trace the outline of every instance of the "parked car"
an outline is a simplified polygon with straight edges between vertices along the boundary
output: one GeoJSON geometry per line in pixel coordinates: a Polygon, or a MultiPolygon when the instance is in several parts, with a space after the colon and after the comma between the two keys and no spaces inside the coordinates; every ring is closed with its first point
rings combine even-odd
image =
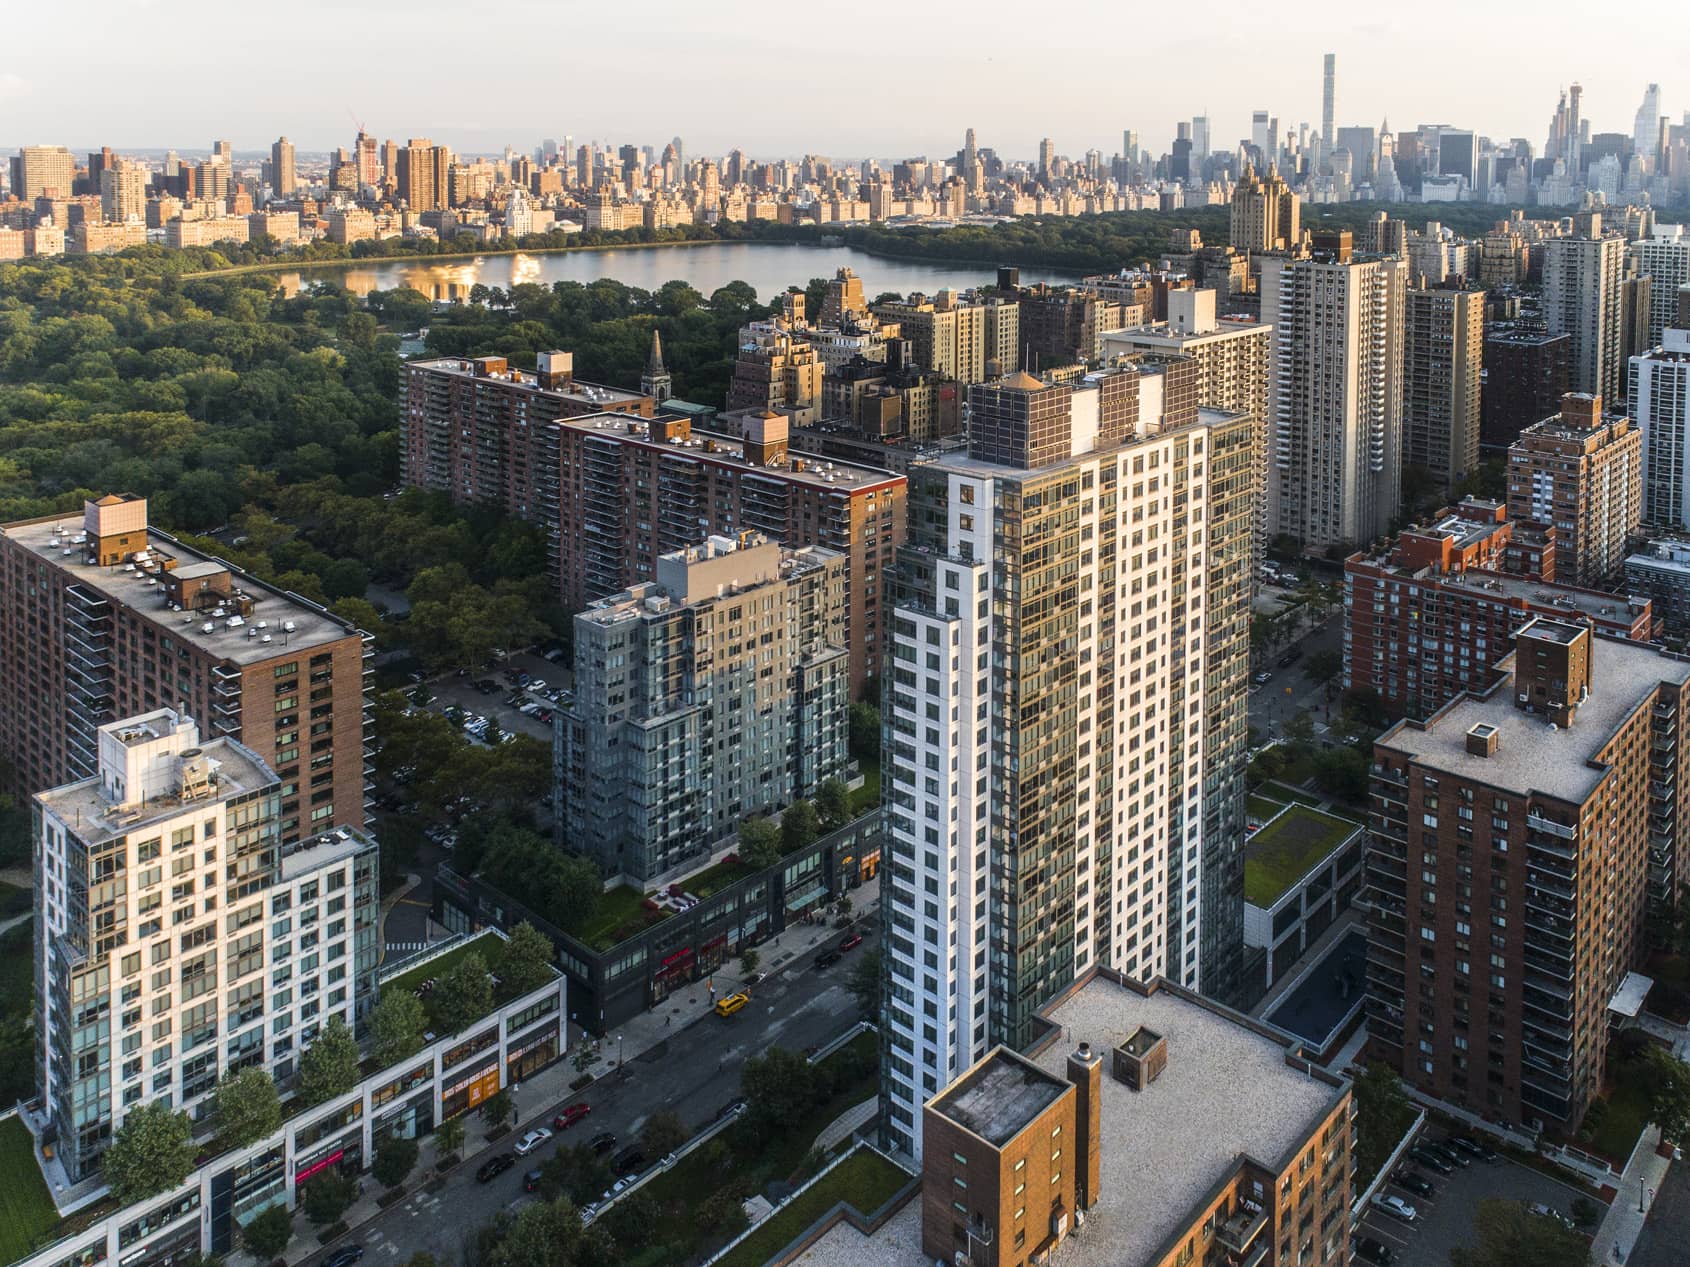
{"type": "Polygon", "coordinates": [[[1456,1151],[1470,1158],[1487,1162],[1493,1162],[1499,1159],[1499,1155],[1493,1148],[1470,1136],[1462,1135],[1452,1135],[1445,1141],[1446,1151],[1456,1151]]]}
{"type": "Polygon", "coordinates": [[[1264,670],[1256,672],[1252,677],[1252,682],[1257,685],[1263,685],[1271,681],[1273,675],[1270,670],[1264,670]]]}
{"type": "Polygon", "coordinates": [[[484,1162],[476,1173],[477,1182],[487,1183],[513,1166],[515,1161],[514,1155],[508,1153],[501,1153],[484,1162]]]}
{"type": "Polygon", "coordinates": [[[583,1120],[591,1111],[591,1106],[584,1102],[577,1102],[564,1107],[553,1121],[553,1127],[558,1130],[568,1129],[583,1120]]]}
{"type": "Polygon", "coordinates": [[[324,1260],[322,1267],[350,1267],[361,1260],[364,1255],[364,1247],[355,1245],[342,1247],[324,1260]]]}
{"type": "Polygon", "coordinates": [[[1355,1255],[1358,1259],[1383,1267],[1387,1267],[1393,1261],[1394,1255],[1392,1250],[1382,1242],[1370,1237],[1363,1236],[1357,1239],[1354,1245],[1355,1255]]]}
{"type": "Polygon", "coordinates": [[[852,950],[861,944],[864,940],[863,934],[858,933],[853,933],[844,939],[839,948],[841,952],[852,950]]]}
{"type": "Polygon", "coordinates": [[[735,1099],[723,1105],[717,1112],[715,1116],[717,1121],[727,1117],[737,1115],[746,1109],[746,1102],[742,1099],[735,1099]]]}
{"type": "Polygon", "coordinates": [[[543,1176],[543,1169],[536,1167],[526,1172],[523,1179],[523,1187],[525,1192],[531,1193],[539,1189],[543,1176]]]}
{"type": "Polygon", "coordinates": [[[634,1181],[630,1178],[619,1178],[612,1187],[601,1195],[601,1204],[609,1201],[614,1197],[619,1195],[629,1187],[634,1181]]]}
{"type": "Polygon", "coordinates": [[[1278,664],[1279,668],[1289,668],[1296,664],[1301,657],[1302,653],[1300,649],[1293,648],[1280,657],[1278,664]]]}
{"type": "Polygon", "coordinates": [[[1420,1198],[1431,1198],[1435,1192],[1433,1185],[1425,1178],[1416,1172],[1412,1171],[1403,1171],[1396,1175],[1394,1181],[1398,1186],[1420,1198]]]}
{"type": "Polygon", "coordinates": [[[1553,1220],[1569,1230],[1573,1229],[1573,1223],[1568,1217],[1557,1210],[1543,1203],[1534,1203],[1528,1207],[1528,1213],[1534,1216],[1553,1220]]]}
{"type": "Polygon", "coordinates": [[[491,695],[497,692],[499,689],[498,683],[492,679],[482,679],[475,682],[475,688],[484,695],[491,695]]]}
{"type": "Polygon", "coordinates": [[[1454,1167],[1442,1154],[1424,1145],[1417,1145],[1411,1149],[1407,1155],[1411,1160],[1440,1174],[1445,1175],[1452,1173],[1454,1167]]]}
{"type": "Polygon", "coordinates": [[[520,1156],[525,1156],[531,1153],[552,1137],[552,1131],[545,1127],[539,1127],[531,1130],[515,1145],[515,1153],[520,1156]]]}
{"type": "Polygon", "coordinates": [[[840,962],[844,955],[838,950],[828,950],[817,956],[814,962],[814,967],[818,970],[824,970],[840,962]]]}
{"type": "Polygon", "coordinates": [[[618,1138],[611,1132],[602,1132],[589,1140],[589,1146],[594,1154],[601,1155],[609,1151],[615,1147],[618,1138]]]}
{"type": "Polygon", "coordinates": [[[1418,1217],[1415,1207],[1394,1194],[1376,1194],[1371,1201],[1375,1207],[1392,1216],[1407,1222],[1412,1222],[1418,1217]]]}
{"type": "Polygon", "coordinates": [[[1471,1160],[1467,1155],[1443,1142],[1429,1142],[1425,1146],[1442,1157],[1453,1166],[1466,1167],[1471,1164],[1471,1160]]]}
{"type": "Polygon", "coordinates": [[[612,1163],[612,1170],[617,1174],[623,1176],[634,1174],[644,1166],[646,1158],[639,1145],[630,1145],[615,1156],[612,1163]]]}

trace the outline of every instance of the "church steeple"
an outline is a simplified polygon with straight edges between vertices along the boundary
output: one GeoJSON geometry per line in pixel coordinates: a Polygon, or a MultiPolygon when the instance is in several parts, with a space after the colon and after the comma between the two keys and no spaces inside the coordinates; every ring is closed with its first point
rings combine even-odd
{"type": "Polygon", "coordinates": [[[650,352],[641,381],[641,393],[651,397],[657,404],[661,404],[672,397],[672,380],[664,365],[659,332],[654,328],[650,352]]]}

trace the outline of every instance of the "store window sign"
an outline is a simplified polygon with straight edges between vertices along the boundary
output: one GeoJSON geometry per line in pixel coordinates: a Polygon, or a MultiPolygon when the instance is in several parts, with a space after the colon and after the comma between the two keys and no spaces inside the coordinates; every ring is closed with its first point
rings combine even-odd
{"type": "Polygon", "coordinates": [[[346,1151],[342,1148],[335,1150],[325,1157],[304,1168],[297,1170],[295,1176],[295,1185],[303,1183],[313,1176],[342,1160],[346,1151]]]}

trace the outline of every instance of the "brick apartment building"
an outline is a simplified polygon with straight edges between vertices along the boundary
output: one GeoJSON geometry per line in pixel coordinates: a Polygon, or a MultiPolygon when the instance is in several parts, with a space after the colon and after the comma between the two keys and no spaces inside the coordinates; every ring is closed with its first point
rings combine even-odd
{"type": "Polygon", "coordinates": [[[1685,815],[1689,664],[1642,645],[1597,637],[1584,625],[1542,618],[1520,630],[1513,655],[1488,691],[1461,696],[1426,720],[1401,722],[1375,742],[1368,880],[1370,903],[1367,1015],[1373,1053],[1420,1090],[1495,1120],[1572,1133],[1602,1079],[1611,1000],[1642,954],[1645,912],[1677,893],[1676,829],[1685,815]]]}
{"type": "Polygon", "coordinates": [[[284,846],[338,825],[362,826],[365,820],[368,635],[296,595],[282,593],[149,527],[144,498],[109,496],[87,503],[81,516],[54,516],[0,526],[0,661],[8,668],[0,685],[0,734],[16,792],[34,793],[97,774],[99,726],[167,707],[196,721],[204,738],[236,738],[274,769],[281,783],[280,838],[284,846]]]}
{"type": "MultiPolygon", "coordinates": [[[[1500,504],[1469,499],[1443,512],[1432,525],[1409,528],[1379,550],[1354,553],[1345,562],[1344,687],[1376,691],[1385,707],[1417,717],[1433,713],[1465,691],[1486,689],[1495,676],[1495,663],[1512,649],[1515,632],[1538,616],[1587,625],[1605,634],[1644,642],[1656,635],[1651,601],[1557,584],[1542,575],[1544,552],[1540,547],[1526,576],[1516,572],[1513,524],[1500,504]]],[[[1548,572],[1553,577],[1553,532],[1548,532],[1548,572]]]]}
{"type": "Polygon", "coordinates": [[[1489,326],[1484,336],[1481,396],[1481,447],[1499,453],[1515,442],[1522,430],[1555,412],[1569,385],[1571,334],[1550,334],[1541,328],[1512,324],[1489,326]]]}

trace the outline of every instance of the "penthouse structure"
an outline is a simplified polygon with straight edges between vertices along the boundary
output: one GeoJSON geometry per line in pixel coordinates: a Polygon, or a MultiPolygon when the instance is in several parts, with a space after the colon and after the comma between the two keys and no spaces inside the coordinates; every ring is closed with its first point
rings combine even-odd
{"type": "Polygon", "coordinates": [[[558,729],[559,835],[593,850],[604,872],[646,883],[707,852],[746,816],[781,808],[843,772],[847,761],[845,717],[850,698],[844,615],[845,565],[842,555],[817,546],[786,551],[758,533],[745,532],[736,538],[717,537],[657,559],[657,578],[594,604],[574,619],[575,699],[562,710],[558,729]]]}
{"type": "Polygon", "coordinates": [[[337,1016],[351,1026],[374,1001],[379,893],[376,843],[358,831],[340,827],[290,849],[281,843],[281,780],[254,751],[226,737],[201,744],[197,725],[169,708],[99,727],[97,774],[37,795],[35,997],[41,1095],[58,1136],[60,1158],[74,1182],[89,1177],[130,1107],[157,1099],[201,1117],[210,1111],[207,1098],[224,1072],[254,1065],[285,1079],[320,1027],[337,1016]]]}
{"type": "Polygon", "coordinates": [[[372,653],[370,636],[297,595],[279,592],[223,562],[192,550],[149,526],[144,498],[109,496],[86,503],[82,515],[50,517],[0,526],[0,661],[8,667],[0,684],[0,736],[20,794],[95,777],[99,768],[99,729],[109,722],[169,707],[201,721],[204,737],[237,739],[275,772],[279,782],[278,838],[286,846],[334,826],[362,826],[366,817],[367,666],[372,653]]]}
{"type": "Polygon", "coordinates": [[[885,1054],[887,1126],[900,1149],[916,1152],[920,1105],[997,1045],[1026,1046],[1038,1009],[1094,966],[1170,977],[1219,995],[1233,989],[1241,968],[1244,715],[1249,636],[1251,419],[1197,408],[1189,361],[1150,369],[1122,368],[1054,384],[1021,373],[972,388],[969,451],[911,468],[911,535],[892,582],[894,632],[884,693],[886,810],[883,864],[888,1041],[885,1054]]]}
{"type": "Polygon", "coordinates": [[[1626,559],[1625,582],[1627,593],[1646,596],[1652,603],[1659,627],[1669,639],[1681,642],[1690,637],[1690,541],[1673,538],[1649,540],[1626,559]]]}
{"type": "Polygon", "coordinates": [[[610,413],[558,423],[559,469],[557,563],[560,590],[565,609],[575,611],[657,577],[657,559],[717,534],[729,537],[750,529],[792,548],[820,546],[845,556],[845,624],[852,685],[857,689],[879,672],[883,643],[881,580],[903,538],[906,476],[788,452],[788,418],[768,411],[740,417],[741,437],[694,431],[686,417],[642,419],[610,413]]]}
{"type": "Polygon", "coordinates": [[[1586,625],[1541,618],[1521,628],[1494,684],[1483,693],[1462,695],[1424,721],[1402,721],[1375,742],[1369,857],[1368,1027],[1374,1053],[1420,1090],[1490,1118],[1569,1133],[1576,1129],[1603,1075],[1611,1001],[1644,952],[1643,927],[1648,907],[1673,905],[1681,878],[1675,840],[1684,815],[1688,664],[1641,645],[1597,637],[1586,625]]]}
{"type": "Polygon", "coordinates": [[[1350,1084],[1303,1059],[1290,1035],[1233,1013],[1161,979],[1145,983],[1098,969],[1041,1011],[1037,1036],[1022,1055],[1002,1046],[989,1051],[924,1106],[920,1198],[881,1227],[867,1246],[862,1235],[841,1225],[796,1261],[808,1267],[839,1267],[867,1261],[905,1267],[938,1261],[999,1264],[1008,1267],[1055,1260],[1078,1267],[1176,1267],[1197,1262],[1338,1267],[1349,1259],[1352,1133],[1350,1084]]]}
{"type": "Polygon", "coordinates": [[[603,413],[627,413],[650,418],[657,403],[649,396],[575,379],[572,352],[540,352],[535,374],[514,369],[504,357],[438,358],[406,362],[404,372],[401,477],[406,485],[448,493],[455,501],[496,505],[513,515],[547,523],[555,522],[558,440],[553,424],[561,419],[603,413]]]}
{"type": "Polygon", "coordinates": [[[1643,437],[1626,416],[1603,414],[1602,397],[1580,393],[1564,396],[1560,413],[1527,427],[1509,448],[1507,506],[1510,517],[1554,525],[1557,544],[1557,577],[1568,584],[1601,589],[1617,582],[1622,572],[1628,536],[1642,520],[1643,437]]]}
{"type": "Polygon", "coordinates": [[[1501,504],[1468,499],[1426,526],[1407,529],[1382,549],[1352,555],[1345,562],[1344,688],[1375,691],[1389,708],[1415,716],[1431,715],[1464,692],[1485,690],[1494,679],[1496,663],[1512,649],[1518,629],[1540,617],[1584,625],[1610,636],[1646,641],[1655,635],[1655,616],[1650,600],[1569,587],[1509,571],[1514,528],[1501,504]]]}

